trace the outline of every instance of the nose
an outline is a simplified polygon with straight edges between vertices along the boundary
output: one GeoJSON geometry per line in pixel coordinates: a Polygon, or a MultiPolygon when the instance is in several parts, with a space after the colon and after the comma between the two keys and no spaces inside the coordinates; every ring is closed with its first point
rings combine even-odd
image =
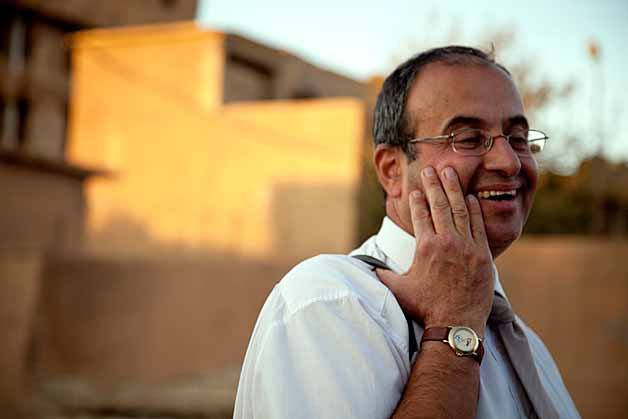
{"type": "Polygon", "coordinates": [[[517,175],[521,169],[521,162],[520,158],[511,147],[507,139],[502,135],[495,135],[492,146],[488,153],[485,154],[484,159],[484,166],[486,170],[497,171],[502,172],[503,175],[511,177],[517,175]]]}

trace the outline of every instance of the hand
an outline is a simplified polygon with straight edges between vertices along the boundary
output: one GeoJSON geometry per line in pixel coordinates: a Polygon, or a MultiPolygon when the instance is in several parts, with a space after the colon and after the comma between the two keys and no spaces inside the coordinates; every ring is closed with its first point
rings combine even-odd
{"type": "Polygon", "coordinates": [[[487,240],[479,200],[471,194],[464,199],[458,176],[453,168],[444,169],[440,181],[432,167],[426,167],[421,173],[425,194],[418,190],[410,193],[410,208],[416,244],[415,258],[409,270],[401,276],[390,271],[378,269],[377,273],[380,279],[394,294],[403,310],[426,327],[435,326],[462,325],[471,327],[482,336],[491,309],[494,283],[492,259],[487,240]]]}

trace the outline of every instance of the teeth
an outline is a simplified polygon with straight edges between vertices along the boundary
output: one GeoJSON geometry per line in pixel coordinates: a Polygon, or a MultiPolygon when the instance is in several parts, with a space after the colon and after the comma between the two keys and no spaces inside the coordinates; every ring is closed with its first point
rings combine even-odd
{"type": "Polygon", "coordinates": [[[516,190],[500,191],[491,190],[489,191],[481,191],[477,193],[478,198],[486,199],[493,196],[498,196],[505,195],[516,196],[516,190]]]}

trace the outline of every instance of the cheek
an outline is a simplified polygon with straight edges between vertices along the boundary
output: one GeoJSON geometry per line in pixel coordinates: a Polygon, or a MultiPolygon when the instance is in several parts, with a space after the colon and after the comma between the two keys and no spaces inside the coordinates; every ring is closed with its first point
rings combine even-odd
{"type": "Polygon", "coordinates": [[[528,185],[529,194],[533,198],[537,188],[539,175],[538,172],[538,164],[534,158],[530,158],[525,161],[522,161],[522,171],[525,175],[528,185]]]}
{"type": "Polygon", "coordinates": [[[443,170],[447,167],[452,167],[455,171],[457,175],[463,194],[466,194],[469,188],[469,186],[473,178],[478,172],[478,165],[473,163],[469,157],[469,161],[462,164],[458,161],[443,161],[434,166],[438,173],[440,177],[443,170]]]}
{"type": "Polygon", "coordinates": [[[419,163],[418,160],[414,160],[414,161],[408,164],[407,169],[405,173],[404,180],[404,195],[409,196],[409,193],[414,190],[419,189],[423,190],[420,171],[424,166],[419,163]]]}
{"type": "Polygon", "coordinates": [[[427,166],[432,166],[437,172],[440,178],[441,172],[447,167],[451,167],[455,170],[461,185],[463,192],[466,193],[474,175],[478,172],[481,162],[481,158],[464,157],[457,154],[450,148],[435,150],[436,146],[428,151],[435,151],[431,153],[426,152],[419,155],[419,158],[412,164],[417,166],[415,170],[418,183],[421,184],[419,168],[423,168],[427,166]]]}

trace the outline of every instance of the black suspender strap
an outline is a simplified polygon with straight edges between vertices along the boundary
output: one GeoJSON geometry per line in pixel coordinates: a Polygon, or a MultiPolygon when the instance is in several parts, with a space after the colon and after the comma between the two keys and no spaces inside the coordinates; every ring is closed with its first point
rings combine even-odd
{"type": "MultiPolygon", "coordinates": [[[[367,264],[372,267],[372,271],[376,268],[387,270],[392,270],[384,262],[378,259],[368,255],[353,255],[353,257],[367,264]]],[[[411,318],[404,312],[407,321],[409,334],[409,358],[412,362],[412,357],[417,351],[417,342],[414,329],[411,318]]]]}

